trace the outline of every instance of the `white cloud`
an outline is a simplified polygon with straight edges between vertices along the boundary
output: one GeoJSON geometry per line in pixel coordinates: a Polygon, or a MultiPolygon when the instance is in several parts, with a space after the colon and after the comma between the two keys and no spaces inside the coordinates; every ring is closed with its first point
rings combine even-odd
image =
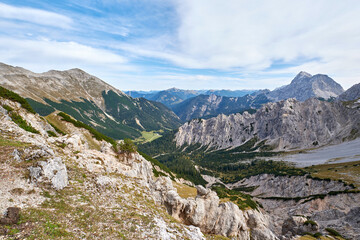
{"type": "Polygon", "coordinates": [[[96,72],[100,74],[106,71],[119,71],[134,70],[133,66],[128,65],[127,59],[110,51],[95,48],[74,42],[66,42],[52,41],[44,38],[42,39],[32,40],[9,38],[2,37],[0,40],[0,61],[9,64],[18,65],[36,72],[46,71],[52,69],[59,69],[61,70],[78,67],[91,72],[96,72]]]}
{"type": "Polygon", "coordinates": [[[70,28],[72,23],[72,19],[66,16],[56,13],[48,11],[37,9],[25,7],[19,7],[8,5],[0,2],[0,18],[25,21],[41,25],[63,28],[70,28]]]}

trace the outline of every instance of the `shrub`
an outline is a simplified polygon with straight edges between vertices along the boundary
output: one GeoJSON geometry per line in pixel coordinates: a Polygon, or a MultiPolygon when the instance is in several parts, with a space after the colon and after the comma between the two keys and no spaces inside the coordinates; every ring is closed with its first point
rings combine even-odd
{"type": "Polygon", "coordinates": [[[1,106],[9,112],[13,111],[13,107],[12,109],[11,107],[7,105],[5,105],[1,106]]]}
{"type": "Polygon", "coordinates": [[[21,107],[25,109],[31,113],[35,114],[36,113],[27,101],[23,98],[14,92],[0,86],[0,97],[2,97],[10,100],[15,101],[21,104],[21,107]]]}
{"type": "Polygon", "coordinates": [[[307,225],[315,226],[319,225],[315,222],[311,220],[308,220],[304,222],[304,225],[307,225]]]}
{"type": "Polygon", "coordinates": [[[66,135],[65,132],[64,132],[57,127],[53,124],[51,122],[47,121],[54,129],[56,132],[62,135],[66,135]]]}
{"type": "Polygon", "coordinates": [[[124,153],[132,153],[137,151],[137,147],[136,146],[131,139],[125,138],[121,144],[119,146],[119,150],[124,153]]]}
{"type": "Polygon", "coordinates": [[[39,134],[39,131],[34,128],[24,120],[21,116],[14,112],[11,112],[10,116],[13,121],[20,127],[29,132],[30,132],[34,133],[39,134]]]}
{"type": "Polygon", "coordinates": [[[57,135],[52,131],[47,131],[48,135],[51,137],[57,137],[57,135]]]}
{"type": "Polygon", "coordinates": [[[326,231],[330,233],[330,235],[334,236],[338,236],[341,237],[341,234],[339,233],[335,230],[331,228],[325,228],[326,231]]]}

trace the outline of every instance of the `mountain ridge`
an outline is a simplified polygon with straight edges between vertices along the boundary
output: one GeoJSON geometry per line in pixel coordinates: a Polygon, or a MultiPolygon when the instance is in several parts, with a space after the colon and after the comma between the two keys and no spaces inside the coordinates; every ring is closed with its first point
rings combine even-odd
{"type": "Polygon", "coordinates": [[[51,70],[44,73],[34,73],[25,69],[4,64],[0,64],[0,85],[30,99],[29,102],[35,110],[45,116],[56,110],[63,111],[79,120],[88,124],[105,134],[117,139],[127,137],[140,137],[140,131],[144,131],[172,129],[180,125],[180,120],[172,111],[160,103],[150,101],[143,99],[134,99],[100,79],[87,73],[80,69],[72,69],[64,71],[51,70]]]}

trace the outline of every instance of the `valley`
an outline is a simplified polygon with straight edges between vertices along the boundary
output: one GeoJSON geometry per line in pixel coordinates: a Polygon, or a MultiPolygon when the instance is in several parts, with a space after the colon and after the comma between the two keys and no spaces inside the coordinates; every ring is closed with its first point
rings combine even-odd
{"type": "MultiPolygon", "coordinates": [[[[309,84],[321,88],[309,91],[322,94],[297,101],[296,97],[278,101],[273,96],[278,90],[252,92],[248,95],[232,97],[199,94],[194,91],[170,90],[177,93],[177,98],[167,98],[165,92],[161,92],[164,103],[129,96],[80,70],[55,71],[39,74],[1,64],[4,73],[0,77],[0,83],[27,97],[27,100],[5,88],[1,88],[1,129],[0,148],[2,152],[2,174],[10,187],[1,187],[7,198],[0,203],[3,212],[7,206],[20,206],[22,210],[18,225],[1,228],[5,236],[36,236],[43,240],[53,227],[52,237],[62,236],[74,239],[79,228],[83,237],[96,239],[107,234],[112,238],[151,239],[211,239],[225,237],[240,239],[297,239],[322,235],[330,240],[335,231],[345,239],[358,238],[360,233],[357,224],[360,168],[359,159],[360,118],[357,85],[344,92],[325,75],[312,76],[301,71],[287,87],[309,84]],[[86,85],[82,86],[86,93],[72,97],[65,94],[51,96],[16,86],[29,84],[35,78],[39,78],[43,88],[51,78],[52,86],[61,79],[69,84],[83,84],[81,79],[87,78],[99,85],[97,90],[91,93],[86,85]],[[83,214],[103,223],[102,227],[91,222],[88,228],[83,225],[83,214]],[[31,192],[29,198],[21,193],[16,195],[14,189],[31,192]],[[6,171],[11,171],[16,180],[13,184],[6,171]],[[97,231],[98,235],[90,237],[91,231],[97,231]],[[31,199],[37,199],[40,205],[35,204],[31,199]],[[334,94],[329,86],[335,86],[334,94]],[[324,99],[324,91],[330,99],[324,99]],[[47,167],[55,169],[47,173],[47,167]],[[341,224],[347,224],[346,232],[341,224]],[[25,180],[19,177],[25,174],[25,180]],[[93,214],[90,209],[97,209],[93,214]],[[96,215],[99,210],[103,215],[96,215]]],[[[225,94],[241,94],[231,90],[225,94]]],[[[160,92],[152,94],[160,96],[160,92]]]]}

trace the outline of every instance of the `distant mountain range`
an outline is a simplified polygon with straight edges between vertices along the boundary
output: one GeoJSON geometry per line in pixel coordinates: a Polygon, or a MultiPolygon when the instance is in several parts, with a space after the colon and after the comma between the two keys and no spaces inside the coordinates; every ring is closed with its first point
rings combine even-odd
{"type": "Polygon", "coordinates": [[[290,98],[294,98],[300,101],[304,101],[312,97],[324,99],[334,99],[340,94],[344,92],[343,88],[331,78],[326,75],[318,74],[313,76],[305,72],[301,72],[288,84],[272,91],[266,89],[264,90],[184,90],[173,88],[161,91],[152,91],[148,92],[142,91],[139,92],[133,91],[127,93],[137,97],[142,97],[151,100],[160,102],[172,109],[183,122],[196,118],[207,118],[215,116],[219,114],[229,114],[247,111],[251,112],[261,107],[262,103],[273,102],[290,98]]]}
{"type": "Polygon", "coordinates": [[[186,90],[174,88],[169,89],[160,91],[125,91],[125,93],[134,98],[145,98],[149,100],[156,101],[160,102],[171,108],[175,105],[190,98],[195,97],[201,95],[214,95],[228,97],[241,97],[255,92],[258,90],[224,90],[226,89],[218,90],[186,90]]]}
{"type": "Polygon", "coordinates": [[[56,110],[62,111],[91,126],[103,133],[116,139],[120,139],[126,137],[137,137],[141,135],[140,131],[145,131],[177,128],[180,124],[180,119],[169,109],[161,103],[144,99],[132,98],[101,80],[79,69],[73,69],[65,71],[50,71],[38,74],[19,67],[14,67],[4,64],[0,64],[0,85],[13,91],[27,98],[29,102],[36,111],[43,116],[47,115],[56,110]]]}

